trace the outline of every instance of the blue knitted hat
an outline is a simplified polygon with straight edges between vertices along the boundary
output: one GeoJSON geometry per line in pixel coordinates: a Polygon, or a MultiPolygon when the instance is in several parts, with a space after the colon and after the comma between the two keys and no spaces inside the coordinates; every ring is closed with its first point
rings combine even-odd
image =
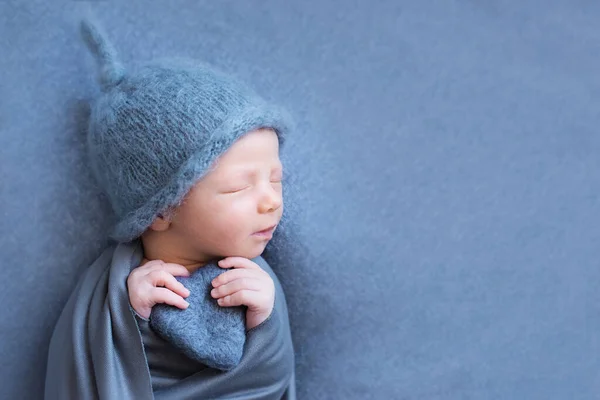
{"type": "Polygon", "coordinates": [[[107,196],[117,217],[117,223],[110,236],[120,242],[130,241],[140,236],[151,224],[156,217],[171,207],[179,205],[187,193],[208,170],[216,159],[244,134],[259,128],[271,128],[277,133],[281,144],[290,126],[288,114],[283,110],[266,102],[244,84],[206,64],[189,59],[169,59],[144,65],[135,73],[127,73],[117,59],[115,51],[98,25],[86,19],[81,22],[81,34],[98,63],[101,94],[93,103],[89,122],[87,146],[92,172],[107,196]]]}

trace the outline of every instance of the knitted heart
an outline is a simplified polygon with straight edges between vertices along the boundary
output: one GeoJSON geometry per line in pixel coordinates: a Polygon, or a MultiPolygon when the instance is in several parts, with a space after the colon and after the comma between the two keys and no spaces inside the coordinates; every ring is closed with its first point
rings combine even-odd
{"type": "Polygon", "coordinates": [[[245,319],[246,307],[220,307],[210,293],[213,279],[225,271],[212,262],[197,270],[188,277],[176,277],[190,292],[190,296],[186,300],[189,304],[188,308],[184,310],[165,304],[158,304],[153,307],[150,318],[150,326],[157,334],[170,343],[190,358],[200,362],[210,367],[226,371],[235,367],[241,361],[246,337],[245,330],[245,319]]]}

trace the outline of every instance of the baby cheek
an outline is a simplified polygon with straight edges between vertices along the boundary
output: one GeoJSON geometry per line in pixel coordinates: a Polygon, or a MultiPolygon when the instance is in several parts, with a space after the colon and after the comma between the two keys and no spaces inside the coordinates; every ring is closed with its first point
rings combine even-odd
{"type": "Polygon", "coordinates": [[[219,241],[221,245],[226,244],[227,247],[234,246],[233,248],[237,249],[241,246],[245,246],[249,237],[261,222],[256,220],[256,210],[253,208],[251,196],[233,196],[223,198],[224,201],[217,204],[213,204],[213,218],[214,236],[215,242],[219,241]]]}
{"type": "Polygon", "coordinates": [[[225,239],[229,240],[230,242],[234,242],[240,239],[240,237],[247,228],[248,222],[248,216],[241,212],[236,212],[236,208],[221,212],[221,214],[218,223],[219,226],[218,231],[223,235],[225,239]]]}

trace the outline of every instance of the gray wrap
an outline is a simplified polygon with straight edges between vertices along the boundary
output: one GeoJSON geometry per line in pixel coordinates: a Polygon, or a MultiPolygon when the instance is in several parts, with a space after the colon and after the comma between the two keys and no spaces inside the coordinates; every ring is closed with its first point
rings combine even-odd
{"type": "Polygon", "coordinates": [[[217,398],[238,399],[295,399],[294,357],[285,298],[280,283],[266,262],[260,266],[274,278],[276,289],[276,302],[272,315],[262,324],[248,332],[241,362],[232,371],[224,372],[210,368],[203,368],[194,374],[162,390],[152,393],[152,383],[147,358],[162,360],[169,366],[169,354],[146,354],[134,314],[130,308],[126,285],[126,279],[131,269],[139,265],[143,256],[141,244],[137,241],[110,245],[82,276],[65,306],[53,333],[49,350],[45,391],[45,399],[213,399],[217,398]]]}

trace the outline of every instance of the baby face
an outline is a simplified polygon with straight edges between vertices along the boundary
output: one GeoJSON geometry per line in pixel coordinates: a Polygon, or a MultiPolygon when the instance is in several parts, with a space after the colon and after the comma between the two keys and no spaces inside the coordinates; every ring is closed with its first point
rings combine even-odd
{"type": "Polygon", "coordinates": [[[246,134],[232,145],[218,160],[213,169],[200,180],[187,195],[182,205],[178,207],[171,221],[172,232],[191,252],[209,257],[220,257],[237,256],[252,258],[259,256],[264,250],[281,218],[283,210],[282,185],[282,166],[279,156],[279,145],[276,133],[269,129],[260,129],[246,134]]]}

